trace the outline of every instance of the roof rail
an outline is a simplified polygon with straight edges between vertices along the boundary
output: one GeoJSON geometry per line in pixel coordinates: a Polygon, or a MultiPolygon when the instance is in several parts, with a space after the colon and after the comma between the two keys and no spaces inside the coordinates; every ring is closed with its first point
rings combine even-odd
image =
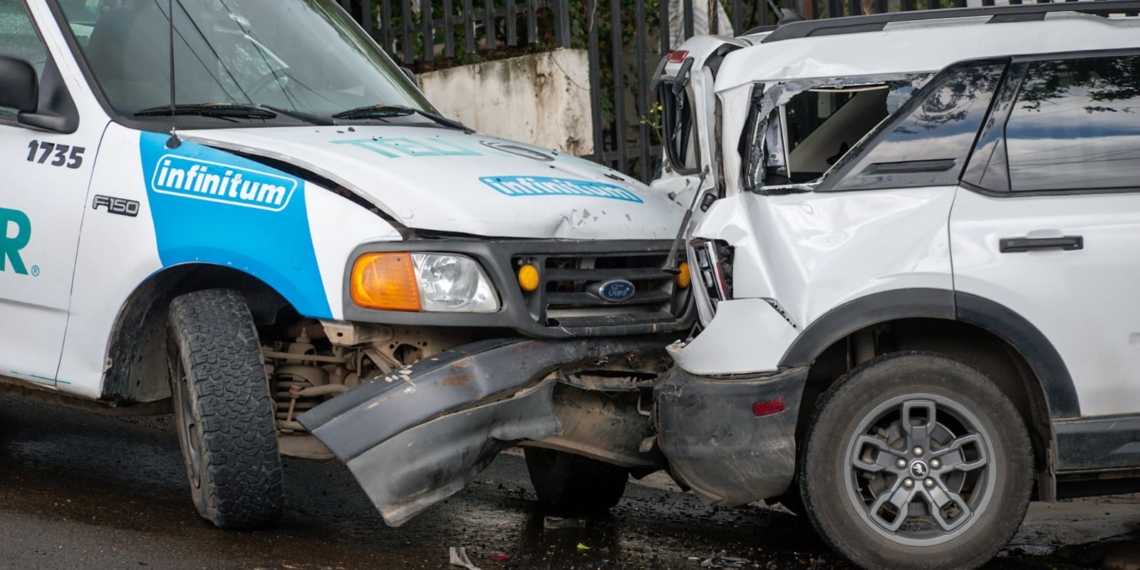
{"type": "Polygon", "coordinates": [[[766,43],[797,38],[882,31],[888,23],[992,16],[988,23],[995,23],[1043,20],[1049,12],[1068,12],[1107,16],[1111,14],[1140,14],[1140,0],[1089,0],[1049,3],[910,11],[871,15],[842,17],[793,22],[781,25],[760,43],[766,43]]]}

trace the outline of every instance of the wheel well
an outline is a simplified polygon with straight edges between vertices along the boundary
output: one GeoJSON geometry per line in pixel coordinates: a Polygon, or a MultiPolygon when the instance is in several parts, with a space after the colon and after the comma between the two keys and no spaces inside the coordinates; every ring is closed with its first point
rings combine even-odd
{"type": "Polygon", "coordinates": [[[257,278],[234,268],[204,264],[186,264],[170,268],[152,276],[132,293],[120,312],[112,333],[101,400],[122,404],[161,401],[170,397],[167,357],[167,320],[170,303],[177,297],[191,292],[215,288],[234,289],[243,295],[258,326],[273,325],[285,311],[297,312],[281,295],[257,278]]]}
{"type": "Polygon", "coordinates": [[[1052,436],[1049,409],[1041,383],[1020,353],[1005,340],[977,326],[957,321],[927,318],[896,320],[865,327],[833,343],[816,358],[810,368],[798,419],[797,440],[802,436],[813,416],[818,398],[833,384],[854,367],[874,357],[894,352],[919,351],[938,353],[958,359],[988,375],[1010,399],[1025,421],[1029,431],[1034,453],[1036,470],[1039,474],[1048,472],[1049,450],[1052,436]]]}

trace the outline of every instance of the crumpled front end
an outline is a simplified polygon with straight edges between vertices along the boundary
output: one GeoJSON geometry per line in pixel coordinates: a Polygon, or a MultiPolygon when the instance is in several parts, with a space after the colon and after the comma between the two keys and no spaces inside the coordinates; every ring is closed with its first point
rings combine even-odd
{"type": "MultiPolygon", "coordinates": [[[[504,449],[525,441],[541,441],[564,433],[556,406],[555,388],[561,383],[561,371],[577,367],[600,367],[641,353],[660,353],[664,344],[660,337],[555,341],[519,340],[492,340],[470,344],[379,377],[319,406],[301,416],[298,420],[347,465],[389,525],[399,526],[429,506],[461,490],[504,449]]],[[[637,441],[631,451],[611,453],[616,457],[637,455],[637,441]]],[[[655,464],[650,456],[640,460],[643,468],[655,464]]]]}

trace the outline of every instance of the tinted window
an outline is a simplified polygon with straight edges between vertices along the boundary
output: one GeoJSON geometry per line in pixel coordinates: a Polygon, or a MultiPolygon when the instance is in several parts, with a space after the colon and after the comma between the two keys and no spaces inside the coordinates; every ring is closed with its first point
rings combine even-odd
{"type": "Polygon", "coordinates": [[[9,56],[24,59],[33,65],[38,73],[42,73],[47,57],[43,46],[21,0],[0,0],[0,55],[9,56]]]}
{"type": "Polygon", "coordinates": [[[889,134],[873,142],[868,151],[853,151],[847,158],[855,163],[845,171],[849,174],[836,184],[835,189],[901,187],[923,185],[956,184],[1004,71],[1005,64],[974,64],[951,69],[942,74],[923,91],[917,104],[904,111],[905,117],[891,125],[889,134]]]}
{"type": "Polygon", "coordinates": [[[1013,190],[1051,190],[1137,187],[1140,174],[1140,55],[1032,63],[1005,128],[1011,186],[1013,190]]]}

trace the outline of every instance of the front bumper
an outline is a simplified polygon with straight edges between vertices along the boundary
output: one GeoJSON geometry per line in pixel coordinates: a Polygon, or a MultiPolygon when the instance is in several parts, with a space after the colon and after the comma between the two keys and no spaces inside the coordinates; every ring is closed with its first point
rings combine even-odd
{"type": "Polygon", "coordinates": [[[675,478],[692,489],[704,502],[715,505],[734,506],[780,495],[787,490],[795,475],[796,459],[795,433],[799,408],[808,370],[805,366],[763,376],[718,378],[693,376],[675,365],[655,386],[657,440],[675,478]],[[755,415],[753,405],[758,402],[781,401],[784,411],[761,417],[755,415]]]}
{"type": "Polygon", "coordinates": [[[555,409],[556,372],[563,368],[620,359],[633,354],[660,352],[665,340],[645,337],[637,338],[552,341],[526,340],[494,340],[478,342],[421,361],[368,382],[318,406],[298,418],[299,422],[346,464],[389,525],[401,525],[427,507],[461,490],[501,451],[523,441],[540,441],[562,433],[563,428],[555,409]]]}

